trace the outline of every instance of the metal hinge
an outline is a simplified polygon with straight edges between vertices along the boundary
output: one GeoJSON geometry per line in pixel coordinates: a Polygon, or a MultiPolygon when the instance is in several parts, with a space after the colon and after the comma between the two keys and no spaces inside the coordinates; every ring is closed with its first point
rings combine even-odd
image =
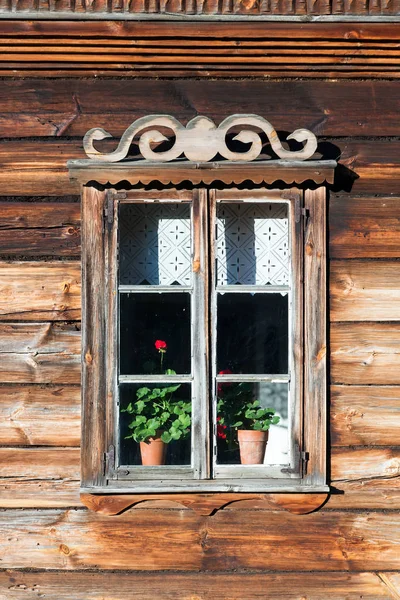
{"type": "Polygon", "coordinates": [[[307,472],[307,464],[309,460],[309,453],[304,451],[302,451],[300,455],[301,465],[302,469],[302,473],[304,476],[307,472]]]}
{"type": "Polygon", "coordinates": [[[103,462],[103,476],[110,478],[114,476],[115,468],[115,447],[112,445],[110,445],[108,451],[104,453],[103,462]]]}
{"type": "Polygon", "coordinates": [[[109,232],[112,228],[112,227],[114,220],[114,203],[113,198],[111,195],[107,194],[107,196],[104,208],[104,225],[105,225],[104,229],[108,229],[109,232]]]}
{"type": "Polygon", "coordinates": [[[299,466],[298,468],[286,467],[282,468],[280,472],[291,474],[299,473],[300,469],[300,474],[305,475],[307,470],[307,463],[309,459],[309,453],[304,451],[300,451],[298,444],[295,444],[294,457],[294,464],[299,466]]]}

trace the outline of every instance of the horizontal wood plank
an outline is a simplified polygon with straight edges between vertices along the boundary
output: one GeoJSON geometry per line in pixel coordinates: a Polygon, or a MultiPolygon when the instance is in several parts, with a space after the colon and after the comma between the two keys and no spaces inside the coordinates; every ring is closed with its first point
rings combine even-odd
{"type": "Polygon", "coordinates": [[[365,479],[350,481],[336,481],[331,484],[331,494],[325,508],[330,509],[346,510],[350,509],[367,510],[373,509],[394,510],[400,510],[400,485],[399,478],[382,478],[371,479],[365,478],[365,479]]]}
{"type": "Polygon", "coordinates": [[[68,479],[79,480],[80,450],[77,448],[32,448],[0,447],[0,478],[13,477],[22,480],[35,478],[38,479],[68,479]]]}
{"type": "Polygon", "coordinates": [[[80,446],[80,388],[76,386],[51,386],[3,385],[0,389],[1,398],[0,409],[0,445],[17,445],[80,446]]]}
{"type": "Polygon", "coordinates": [[[27,479],[16,476],[12,476],[5,478],[0,478],[0,508],[34,508],[38,509],[49,508],[82,507],[80,499],[80,485],[78,480],[65,478],[57,479],[45,479],[37,478],[27,479]]]}
{"type": "Polygon", "coordinates": [[[384,260],[380,261],[363,261],[353,260],[342,261],[332,260],[329,265],[330,273],[330,321],[400,321],[400,262],[384,260]]]}
{"type": "MultiPolygon", "coordinates": [[[[84,158],[81,141],[69,140],[49,140],[38,145],[37,141],[23,140],[21,141],[3,141],[0,145],[0,161],[3,165],[0,175],[0,183],[4,195],[41,195],[56,196],[80,193],[77,184],[69,181],[66,163],[69,159],[84,158]]],[[[336,170],[334,189],[352,191],[358,193],[398,194],[400,182],[400,142],[395,141],[391,142],[379,140],[347,140],[322,141],[319,147],[324,158],[340,159],[341,166],[336,170]]],[[[106,148],[115,148],[117,143],[106,144],[106,148]]]]}
{"type": "MultiPolygon", "coordinates": [[[[9,571],[0,573],[0,600],[20,600],[25,596],[36,593],[39,597],[63,600],[98,600],[108,598],[114,600],[152,600],[156,598],[160,600],[226,600],[239,598],[238,593],[243,597],[240,590],[246,590],[246,600],[266,599],[283,600],[298,600],[303,597],[309,600],[325,600],[329,596],[329,600],[393,600],[393,597],[383,581],[374,573],[314,573],[306,574],[222,573],[151,573],[76,573],[62,572],[54,573],[9,571]]],[[[385,576],[395,582],[396,574],[385,572],[385,576]]]]}
{"type": "Polygon", "coordinates": [[[215,571],[223,569],[290,570],[295,563],[297,571],[323,570],[336,571],[345,569],[354,571],[383,570],[397,570],[400,566],[398,549],[397,514],[376,512],[366,514],[332,511],[300,516],[282,512],[246,511],[221,511],[211,517],[199,517],[192,511],[138,511],[132,510],[115,517],[102,516],[91,511],[59,510],[42,511],[9,511],[0,513],[0,553],[3,568],[74,569],[172,570],[179,571],[203,569],[215,571]]]}
{"type": "Polygon", "coordinates": [[[332,448],[331,455],[331,476],[333,484],[339,481],[361,480],[379,478],[394,479],[394,483],[393,487],[400,485],[400,448],[372,448],[358,449],[332,448]]]}
{"type": "Polygon", "coordinates": [[[18,256],[31,257],[47,255],[60,256],[80,256],[80,204],[76,202],[0,202],[0,256],[18,256]]]}
{"type": "Polygon", "coordinates": [[[329,205],[329,234],[330,254],[331,258],[400,258],[400,197],[353,197],[349,195],[339,195],[331,194],[329,205]]]}
{"type": "Polygon", "coordinates": [[[400,416],[400,387],[394,386],[332,386],[330,396],[331,442],[334,446],[357,445],[367,445],[394,446],[399,444],[400,416]]]}
{"type": "MultiPolygon", "coordinates": [[[[149,114],[173,114],[185,122],[199,114],[204,114],[220,123],[227,115],[237,112],[238,103],[243,113],[261,114],[280,130],[292,131],[301,126],[314,131],[317,136],[398,135],[399,129],[397,116],[398,110],[393,95],[395,88],[392,82],[378,81],[344,82],[318,81],[252,82],[228,81],[123,81],[116,79],[112,82],[100,79],[66,79],[61,87],[57,81],[49,79],[4,80],[0,92],[0,103],[2,107],[0,126],[4,137],[72,136],[81,137],[92,127],[102,127],[116,136],[121,136],[129,124],[137,117],[149,114]],[[147,97],[152,97],[151,107],[146,107],[142,101],[147,97]],[[282,97],[290,97],[290,102],[282,103],[282,97]]],[[[137,40],[124,40],[125,43],[137,45],[137,40]]],[[[260,40],[251,45],[266,43],[260,40]]],[[[76,41],[81,45],[84,41],[80,38],[76,41]]],[[[168,44],[177,44],[174,39],[168,44]]]]}
{"type": "Polygon", "coordinates": [[[51,323],[0,323],[0,383],[27,383],[80,384],[81,363],[80,354],[80,337],[79,324],[51,323]]]}
{"type": "Polygon", "coordinates": [[[13,320],[39,321],[58,320],[79,320],[81,316],[81,266],[79,262],[38,262],[29,261],[19,262],[0,262],[0,321],[13,320]]]}
{"type": "Polygon", "coordinates": [[[380,323],[333,323],[330,331],[331,369],[331,383],[354,384],[396,385],[400,383],[400,326],[397,322],[392,324],[380,323]]]}

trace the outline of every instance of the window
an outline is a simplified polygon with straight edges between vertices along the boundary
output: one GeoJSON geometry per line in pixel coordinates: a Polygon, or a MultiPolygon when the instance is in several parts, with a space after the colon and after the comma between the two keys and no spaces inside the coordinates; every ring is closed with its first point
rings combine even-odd
{"type": "Polygon", "coordinates": [[[324,455],[325,349],[324,304],[325,189],[314,191],[213,189],[206,186],[190,190],[165,189],[99,192],[89,187],[83,192],[84,314],[83,396],[84,406],[83,490],[92,491],[151,493],[157,492],[290,491],[326,490],[324,455]],[[250,436],[258,435],[258,443],[238,439],[250,436]],[[159,458],[146,456],[155,447],[159,449],[159,458]],[[246,459],[246,447],[254,454],[246,459]],[[255,427],[269,431],[253,433],[255,427]]]}
{"type": "Polygon", "coordinates": [[[209,118],[197,116],[184,126],[171,116],[153,115],[136,120],[124,133],[116,151],[103,155],[93,143],[112,136],[100,128],[88,131],[82,144],[90,160],[69,162],[70,176],[82,185],[82,366],[82,493],[87,494],[135,494],[213,492],[328,492],[326,481],[326,318],[325,183],[333,183],[335,161],[309,161],[318,146],[314,134],[301,128],[287,138],[303,145],[301,151],[284,148],[270,122],[255,115],[232,115],[217,126],[209,118]],[[258,129],[262,129],[278,159],[258,160],[264,150],[258,129]],[[134,136],[143,159],[127,159],[134,136]],[[246,127],[233,138],[243,150],[231,149],[231,130],[246,127]],[[166,150],[155,151],[154,144],[166,142],[166,150]],[[158,448],[158,458],[147,456],[150,449],[158,448]],[[159,131],[173,131],[171,139],[159,131]],[[245,183],[246,190],[231,187],[245,183]]]}

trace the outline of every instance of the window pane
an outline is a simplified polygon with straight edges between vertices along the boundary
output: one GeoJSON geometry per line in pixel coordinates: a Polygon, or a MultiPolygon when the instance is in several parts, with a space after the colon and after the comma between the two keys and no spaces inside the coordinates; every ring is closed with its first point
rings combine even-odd
{"type": "Polygon", "coordinates": [[[128,294],[122,293],[120,297],[120,374],[163,374],[167,369],[171,369],[180,374],[189,374],[191,370],[191,348],[190,293],[136,293],[128,294]],[[166,348],[160,348],[156,347],[156,342],[165,342],[166,348]]]}
{"type": "Polygon", "coordinates": [[[222,203],[217,206],[216,256],[217,260],[217,285],[237,284],[246,285],[289,285],[289,257],[288,210],[287,204],[282,203],[228,204],[222,203]]]}
{"type": "Polygon", "coordinates": [[[227,293],[217,295],[217,367],[218,371],[229,369],[234,374],[244,373],[249,374],[286,374],[288,370],[288,295],[279,293],[261,293],[257,294],[227,293]]]}
{"type": "Polygon", "coordinates": [[[288,447],[288,385],[284,383],[228,383],[217,383],[217,463],[222,464],[241,464],[241,458],[248,448],[257,450],[253,455],[254,462],[243,462],[243,464],[289,464],[288,447]],[[240,449],[238,430],[254,430],[255,426],[265,426],[270,423],[268,439],[265,447],[265,441],[259,440],[254,444],[249,440],[242,440],[240,449]],[[268,413],[259,409],[271,409],[268,413]],[[258,458],[255,454],[259,451],[258,458]]]}
{"type": "Polygon", "coordinates": [[[146,462],[141,453],[147,451],[147,455],[155,447],[161,457],[161,463],[155,457],[152,462],[157,461],[154,465],[146,464],[153,467],[157,464],[176,465],[191,465],[191,384],[167,384],[141,383],[139,384],[120,384],[120,465],[141,465],[146,462]],[[167,443],[160,442],[150,443],[149,437],[161,438],[166,436],[167,443]]]}
{"type": "Polygon", "coordinates": [[[186,203],[182,204],[150,203],[133,203],[120,205],[120,283],[126,285],[191,285],[191,248],[190,205],[186,203]]]}

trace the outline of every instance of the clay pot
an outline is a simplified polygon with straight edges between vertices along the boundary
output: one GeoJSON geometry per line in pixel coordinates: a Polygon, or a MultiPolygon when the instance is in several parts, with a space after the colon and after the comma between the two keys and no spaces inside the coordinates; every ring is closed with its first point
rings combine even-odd
{"type": "Polygon", "coordinates": [[[242,430],[237,430],[240,452],[241,464],[263,464],[265,455],[266,447],[268,439],[268,431],[242,430]]]}
{"type": "Polygon", "coordinates": [[[150,438],[144,442],[140,442],[140,448],[142,463],[143,466],[156,466],[165,464],[166,456],[167,444],[160,439],[162,438],[158,437],[156,438],[150,438]]]}

